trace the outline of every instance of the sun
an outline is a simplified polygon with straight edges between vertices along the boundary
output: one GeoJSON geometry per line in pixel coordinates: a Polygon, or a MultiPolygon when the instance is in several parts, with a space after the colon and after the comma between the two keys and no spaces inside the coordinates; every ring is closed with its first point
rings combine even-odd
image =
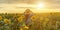
{"type": "Polygon", "coordinates": [[[37,9],[41,9],[44,8],[44,3],[40,3],[37,5],[37,9]]]}

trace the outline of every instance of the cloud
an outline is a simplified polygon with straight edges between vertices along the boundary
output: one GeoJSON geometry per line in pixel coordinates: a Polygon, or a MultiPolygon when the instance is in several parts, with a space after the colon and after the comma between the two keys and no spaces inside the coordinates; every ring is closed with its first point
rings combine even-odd
{"type": "Polygon", "coordinates": [[[29,4],[32,3],[36,3],[34,1],[36,0],[0,0],[0,3],[25,3],[29,4]]]}
{"type": "Polygon", "coordinates": [[[36,12],[34,11],[41,12],[39,11],[43,12],[43,10],[37,10],[35,7],[34,9],[35,5],[36,5],[41,2],[45,2],[47,10],[46,8],[44,11],[48,11],[48,12],[53,10],[54,11],[58,11],[56,10],[60,11],[60,0],[56,1],[58,0],[0,0],[0,12],[3,13],[3,12],[14,13],[22,12],[23,13],[25,9],[29,8],[33,11],[36,12]]]}

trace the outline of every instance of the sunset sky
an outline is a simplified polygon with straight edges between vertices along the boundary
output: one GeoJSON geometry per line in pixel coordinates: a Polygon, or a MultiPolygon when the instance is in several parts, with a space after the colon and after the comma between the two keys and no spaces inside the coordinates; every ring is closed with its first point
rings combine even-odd
{"type": "Polygon", "coordinates": [[[29,9],[35,13],[40,13],[43,12],[41,13],[45,12],[43,13],[48,12],[60,12],[60,0],[0,0],[0,13],[22,13],[27,9],[29,9]]]}

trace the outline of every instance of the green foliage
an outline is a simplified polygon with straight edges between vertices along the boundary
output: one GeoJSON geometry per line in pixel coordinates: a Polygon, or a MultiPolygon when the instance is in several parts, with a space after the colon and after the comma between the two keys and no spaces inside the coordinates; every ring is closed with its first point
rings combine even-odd
{"type": "Polygon", "coordinates": [[[36,15],[30,18],[31,19],[31,23],[29,25],[28,23],[28,27],[25,23],[25,17],[24,19],[22,15],[24,14],[9,14],[5,13],[7,14],[0,14],[1,18],[0,16],[0,30],[60,30],[60,14],[59,16],[60,13],[47,13],[35,14],[36,15]],[[7,19],[6,21],[4,20],[7,19]],[[8,22],[8,20],[9,20],[9,21],[8,22]],[[25,26],[26,26],[26,27],[25,28],[25,26]]]}

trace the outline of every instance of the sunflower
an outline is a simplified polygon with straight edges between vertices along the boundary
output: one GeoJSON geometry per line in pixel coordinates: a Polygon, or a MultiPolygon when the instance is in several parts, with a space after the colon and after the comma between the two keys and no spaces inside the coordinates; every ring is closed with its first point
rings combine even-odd
{"type": "Polygon", "coordinates": [[[49,18],[45,18],[45,21],[48,22],[49,20],[49,18]]]}
{"type": "Polygon", "coordinates": [[[2,16],[0,16],[0,21],[2,18],[2,16]]]}
{"type": "Polygon", "coordinates": [[[33,21],[37,19],[37,16],[35,15],[31,17],[32,22],[33,21]]]}
{"type": "Polygon", "coordinates": [[[10,24],[11,22],[12,21],[8,19],[4,19],[4,23],[6,24],[10,24]]]}
{"type": "Polygon", "coordinates": [[[22,17],[21,15],[18,19],[18,22],[22,22],[22,20],[26,17],[22,15],[22,17]]]}
{"type": "Polygon", "coordinates": [[[49,18],[45,18],[44,24],[45,22],[45,24],[49,22],[49,18]]]}
{"type": "Polygon", "coordinates": [[[30,27],[26,26],[23,28],[30,29],[28,28],[30,27]]]}
{"type": "Polygon", "coordinates": [[[39,17],[41,23],[44,19],[44,17],[39,17]]]}
{"type": "Polygon", "coordinates": [[[20,30],[23,30],[21,27],[20,30]]]}

